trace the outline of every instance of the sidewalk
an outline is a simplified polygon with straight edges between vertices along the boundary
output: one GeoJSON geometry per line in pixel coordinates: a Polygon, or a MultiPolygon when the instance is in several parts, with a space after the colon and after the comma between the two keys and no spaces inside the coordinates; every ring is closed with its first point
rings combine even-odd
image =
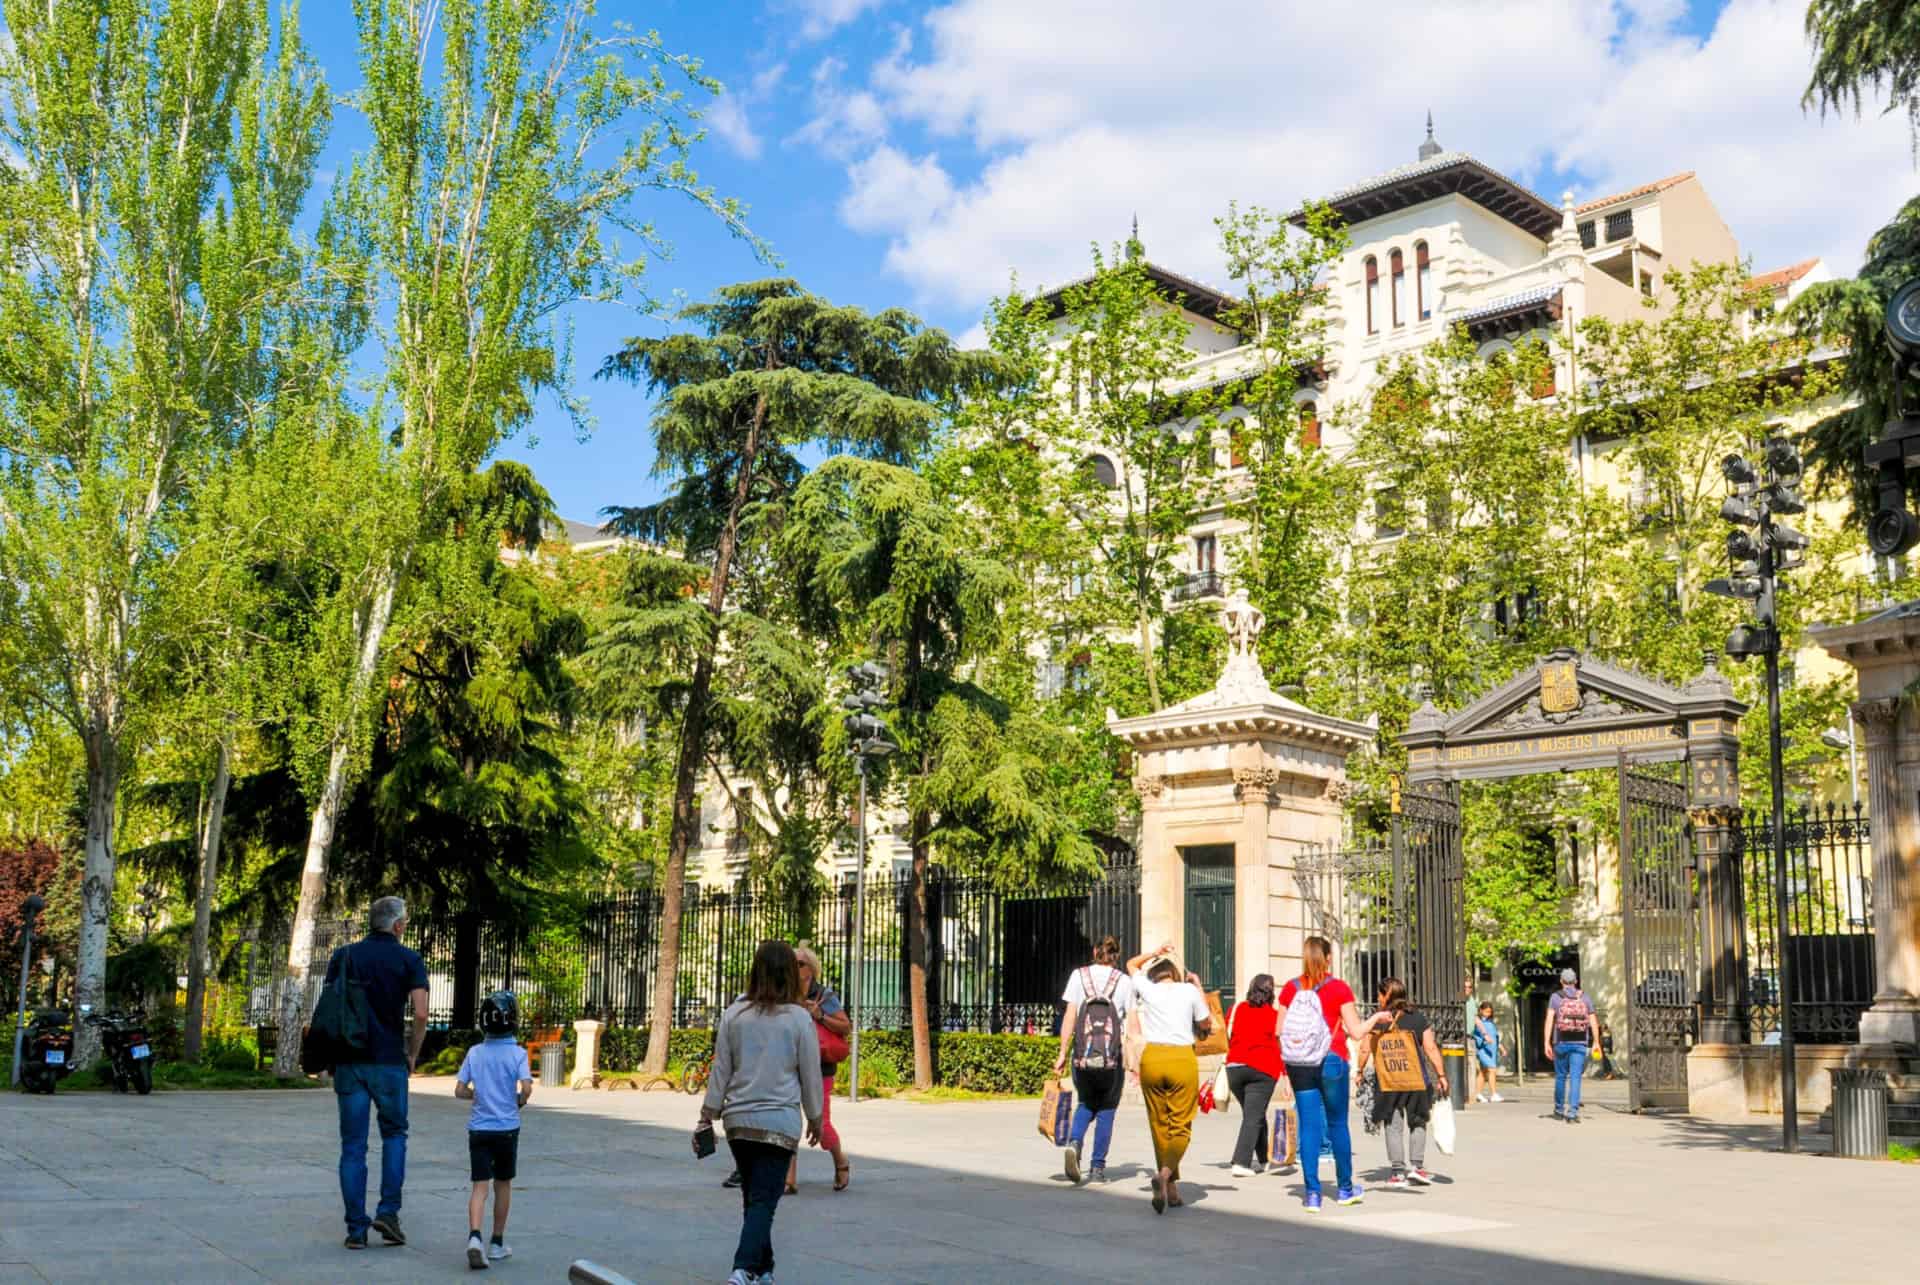
{"type": "MultiPolygon", "coordinates": [[[[1106,1188],[1071,1189],[1060,1175],[1058,1153],[1035,1136],[1033,1103],[836,1102],[836,1118],[854,1158],[853,1189],[834,1195],[824,1152],[802,1156],[802,1193],[781,1203],[775,1233],[781,1282],[1090,1282],[1265,1278],[1354,1281],[1393,1271],[1422,1282],[1553,1278],[1557,1285],[1613,1280],[1911,1280],[1920,1167],[1780,1155],[1759,1148],[1770,1134],[1627,1114],[1595,1093],[1578,1128],[1545,1120],[1551,1102],[1533,1082],[1520,1100],[1472,1107],[1461,1117],[1460,1155],[1428,1158],[1444,1181],[1429,1190],[1371,1190],[1363,1206],[1304,1214],[1292,1176],[1232,1180],[1225,1168],[1238,1113],[1201,1118],[1183,1187],[1192,1207],[1156,1219],[1147,1204],[1145,1120],[1123,1109],[1106,1188]]],[[[0,1281],[432,1281],[464,1278],[465,1112],[444,1080],[415,1081],[404,1248],[345,1252],[334,1172],[337,1155],[330,1094],[164,1093],[145,1098],[95,1094],[0,1101],[0,1281]]],[[[738,1196],[720,1188],[725,1155],[695,1163],[687,1148],[695,1100],[669,1092],[541,1092],[526,1117],[506,1272],[516,1279],[559,1283],[570,1260],[587,1256],[646,1283],[723,1280],[738,1227],[738,1196]]],[[[1379,1139],[1356,1134],[1362,1181],[1385,1178],[1379,1139]]]]}

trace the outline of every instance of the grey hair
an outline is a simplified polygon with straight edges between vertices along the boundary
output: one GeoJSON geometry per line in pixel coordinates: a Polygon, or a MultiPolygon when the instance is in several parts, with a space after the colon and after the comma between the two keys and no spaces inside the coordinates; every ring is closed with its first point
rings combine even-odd
{"type": "Polygon", "coordinates": [[[794,947],[797,962],[810,968],[816,982],[824,983],[820,961],[815,952],[806,943],[794,947]]]}
{"type": "Polygon", "coordinates": [[[373,931],[384,932],[391,932],[395,924],[406,918],[407,908],[403,899],[397,896],[389,896],[380,898],[373,902],[370,914],[370,924],[373,931]]]}

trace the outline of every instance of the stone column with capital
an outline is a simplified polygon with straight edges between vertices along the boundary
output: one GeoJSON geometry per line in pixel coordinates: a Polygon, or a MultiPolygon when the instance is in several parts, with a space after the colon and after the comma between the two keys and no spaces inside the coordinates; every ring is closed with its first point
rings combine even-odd
{"type": "Polygon", "coordinates": [[[1132,781],[1142,809],[1138,856],[1140,872],[1141,950],[1150,950],[1165,942],[1172,942],[1184,957],[1184,871],[1178,853],[1165,831],[1164,814],[1171,782],[1162,774],[1142,774],[1132,781]]]}
{"type": "Polygon", "coordinates": [[[1908,694],[1920,680],[1920,600],[1888,608],[1861,622],[1812,630],[1809,636],[1831,654],[1850,663],[1857,672],[1860,698],[1851,709],[1864,732],[1873,868],[1871,897],[1876,987],[1872,1007],[1860,1017],[1861,1045],[1920,1045],[1920,709],[1908,694]]]}
{"type": "Polygon", "coordinates": [[[1903,748],[1920,747],[1920,738],[1911,733],[1915,716],[1912,702],[1899,696],[1856,701],[1851,710],[1864,731],[1873,863],[1872,908],[1876,985],[1873,1007],[1861,1018],[1861,1042],[1920,1044],[1920,922],[1916,922],[1916,829],[1916,791],[1906,779],[1920,764],[1907,763],[1903,748]]]}
{"type": "Polygon", "coordinates": [[[606,1024],[594,1019],[581,1019],[573,1023],[577,1038],[574,1074],[571,1084],[572,1089],[595,1087],[597,1079],[597,1047],[600,1034],[606,1024]]]}

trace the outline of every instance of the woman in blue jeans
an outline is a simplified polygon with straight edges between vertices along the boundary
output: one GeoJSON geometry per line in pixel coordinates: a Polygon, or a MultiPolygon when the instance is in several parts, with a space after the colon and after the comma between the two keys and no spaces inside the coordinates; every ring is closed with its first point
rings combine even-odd
{"type": "Polygon", "coordinates": [[[1318,1166],[1323,1145],[1330,1138],[1338,1184],[1336,1199],[1342,1205],[1360,1204],[1364,1190],[1354,1181],[1348,1116],[1349,1094],[1349,1039],[1361,1039],[1377,1025],[1392,1019],[1382,1012],[1364,1021],[1358,1017],[1354,993],[1345,982],[1330,975],[1331,942],[1318,935],[1307,937],[1302,951],[1303,975],[1285,986],[1278,1001],[1283,1012],[1281,1042],[1287,1073],[1295,1095],[1300,1127],[1300,1156],[1305,1208],[1312,1213],[1323,1208],[1318,1166]],[[1325,1022],[1327,1033],[1325,1040],[1303,1038],[1314,1033],[1304,1027],[1308,1019],[1325,1022]],[[1296,1000],[1302,1010],[1297,1017],[1294,1011],[1296,1000]]]}

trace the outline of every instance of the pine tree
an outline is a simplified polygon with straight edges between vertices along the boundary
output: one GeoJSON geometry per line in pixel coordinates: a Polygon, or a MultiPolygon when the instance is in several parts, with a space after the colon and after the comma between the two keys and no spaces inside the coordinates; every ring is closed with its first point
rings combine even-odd
{"type": "MultiPolygon", "coordinates": [[[[604,373],[646,383],[661,399],[653,418],[657,472],[672,479],[669,497],[654,505],[609,510],[609,530],[671,547],[698,567],[705,581],[702,598],[677,607],[640,602],[599,647],[598,670],[607,679],[612,648],[637,659],[636,650],[671,641],[692,664],[677,707],[678,731],[670,838],[661,884],[664,926],[653,989],[644,1073],[664,1072],[680,946],[680,923],[687,859],[697,828],[695,789],[721,744],[715,681],[724,639],[767,645],[773,639],[737,597],[738,564],[767,556],[765,540],[800,476],[799,451],[810,445],[903,461],[922,449],[939,419],[941,406],[986,366],[901,309],[875,313],[832,305],[787,279],[736,283],[678,314],[690,329],[658,339],[634,339],[608,361],[604,373]]],[[[649,666],[635,665],[631,672],[644,683],[649,666]]]]}

